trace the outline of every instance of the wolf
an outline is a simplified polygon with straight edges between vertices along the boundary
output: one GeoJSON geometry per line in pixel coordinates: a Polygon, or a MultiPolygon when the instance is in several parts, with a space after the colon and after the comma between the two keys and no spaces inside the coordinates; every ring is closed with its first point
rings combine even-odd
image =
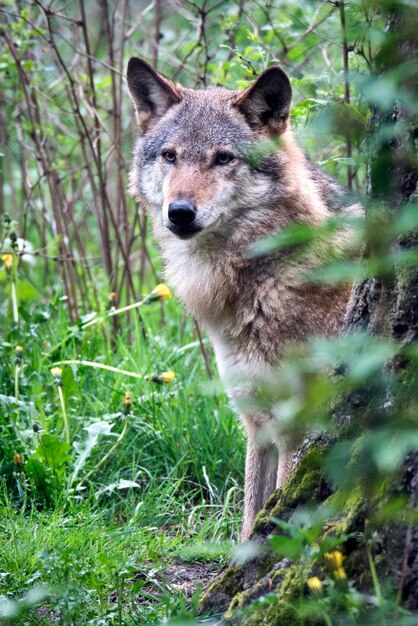
{"type": "MultiPolygon", "coordinates": [[[[145,201],[152,216],[153,230],[161,248],[166,279],[186,308],[204,327],[212,343],[219,372],[244,424],[247,436],[242,541],[249,538],[257,514],[273,491],[282,486],[290,471],[297,441],[282,429],[273,405],[257,402],[257,393],[267,385],[275,386],[283,354],[289,345],[301,345],[314,335],[328,336],[340,331],[352,286],[311,285],[300,279],[306,269],[320,263],[314,252],[293,262],[280,252],[259,256],[249,254],[249,247],[258,240],[279,232],[293,224],[320,225],[337,211],[350,212],[345,193],[336,182],[310,163],[293,136],[289,121],[292,91],[288,75],[277,65],[267,69],[243,91],[223,88],[191,89],[172,82],[141,59],[133,56],[128,63],[127,80],[140,132],[135,144],[130,179],[130,192],[139,201],[145,201]]],[[[344,248],[346,236],[341,236],[334,241],[336,247],[344,248]]]]}

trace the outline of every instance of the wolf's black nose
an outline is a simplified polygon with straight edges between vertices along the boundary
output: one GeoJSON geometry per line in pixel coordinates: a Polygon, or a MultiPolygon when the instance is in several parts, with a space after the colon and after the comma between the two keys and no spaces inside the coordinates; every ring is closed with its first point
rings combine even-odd
{"type": "Polygon", "coordinates": [[[196,208],[191,201],[187,200],[178,200],[169,204],[168,211],[168,217],[170,221],[174,224],[178,226],[183,226],[190,225],[194,221],[196,214],[196,208]]]}

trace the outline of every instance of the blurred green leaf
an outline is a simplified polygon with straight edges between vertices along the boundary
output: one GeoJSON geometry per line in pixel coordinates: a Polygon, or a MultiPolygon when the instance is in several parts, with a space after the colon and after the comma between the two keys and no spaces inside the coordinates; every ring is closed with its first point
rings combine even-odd
{"type": "Polygon", "coordinates": [[[304,547],[302,539],[298,538],[294,538],[281,536],[274,536],[269,539],[269,544],[276,553],[283,557],[288,558],[294,560],[298,559],[301,555],[304,547]]]}

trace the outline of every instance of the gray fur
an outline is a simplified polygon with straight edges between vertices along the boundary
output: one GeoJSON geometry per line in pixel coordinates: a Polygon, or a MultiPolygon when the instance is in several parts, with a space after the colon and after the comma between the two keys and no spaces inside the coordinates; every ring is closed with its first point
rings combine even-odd
{"type": "MultiPolygon", "coordinates": [[[[213,344],[220,373],[247,430],[248,442],[245,486],[243,539],[250,535],[255,516],[274,487],[282,484],[289,472],[296,441],[284,430],[273,401],[260,406],[256,396],[265,385],[274,387],[283,352],[289,344],[301,344],[313,335],[330,335],[340,330],[350,292],[350,286],[307,285],[300,278],[304,271],[321,263],[321,251],[299,258],[283,254],[252,258],[248,254],[249,245],[259,239],[277,232],[296,221],[313,225],[322,223],[337,209],[352,213],[356,208],[347,206],[347,196],[334,181],[310,164],[294,140],[288,122],[291,91],[288,80],[280,68],[270,68],[251,86],[243,92],[223,89],[197,90],[185,89],[156,74],[155,90],[150,85],[150,67],[136,60],[127,74],[142,133],[136,142],[131,175],[131,194],[146,201],[152,215],[155,234],[161,245],[167,279],[190,313],[204,325],[213,344]],[[196,208],[196,232],[188,238],[180,238],[172,232],[168,212],[169,203],[187,198],[196,208]],[[234,158],[226,165],[216,165],[218,151],[228,151],[234,158]],[[154,105],[154,114],[149,114],[149,92],[161,95],[162,101],[154,105]],[[274,146],[259,158],[253,158],[253,152],[261,146],[274,146]],[[165,162],[162,152],[168,149],[175,153],[175,163],[165,162]],[[139,86],[145,78],[147,82],[142,108],[139,86]],[[168,99],[173,102],[161,115],[168,99]]],[[[344,232],[335,236],[334,249],[343,250],[350,242],[350,233],[344,232]]]]}

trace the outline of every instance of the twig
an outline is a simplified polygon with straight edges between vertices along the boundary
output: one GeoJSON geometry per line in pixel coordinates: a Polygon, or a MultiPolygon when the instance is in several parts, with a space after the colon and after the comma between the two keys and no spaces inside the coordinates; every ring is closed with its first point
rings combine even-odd
{"type": "Polygon", "coordinates": [[[203,358],[206,371],[209,379],[213,379],[213,374],[211,369],[208,355],[204,344],[203,339],[199,325],[197,321],[198,320],[194,320],[194,326],[198,337],[200,349],[203,358]]]}
{"type": "MultiPolygon", "coordinates": [[[[349,106],[350,103],[350,93],[349,70],[349,49],[347,41],[345,10],[345,0],[340,0],[338,5],[340,14],[340,19],[342,35],[343,61],[344,73],[344,103],[349,106]]],[[[348,160],[352,158],[352,144],[349,130],[346,135],[346,151],[348,160]]],[[[352,178],[353,176],[351,164],[347,164],[347,185],[350,190],[352,189],[352,178]]]]}

